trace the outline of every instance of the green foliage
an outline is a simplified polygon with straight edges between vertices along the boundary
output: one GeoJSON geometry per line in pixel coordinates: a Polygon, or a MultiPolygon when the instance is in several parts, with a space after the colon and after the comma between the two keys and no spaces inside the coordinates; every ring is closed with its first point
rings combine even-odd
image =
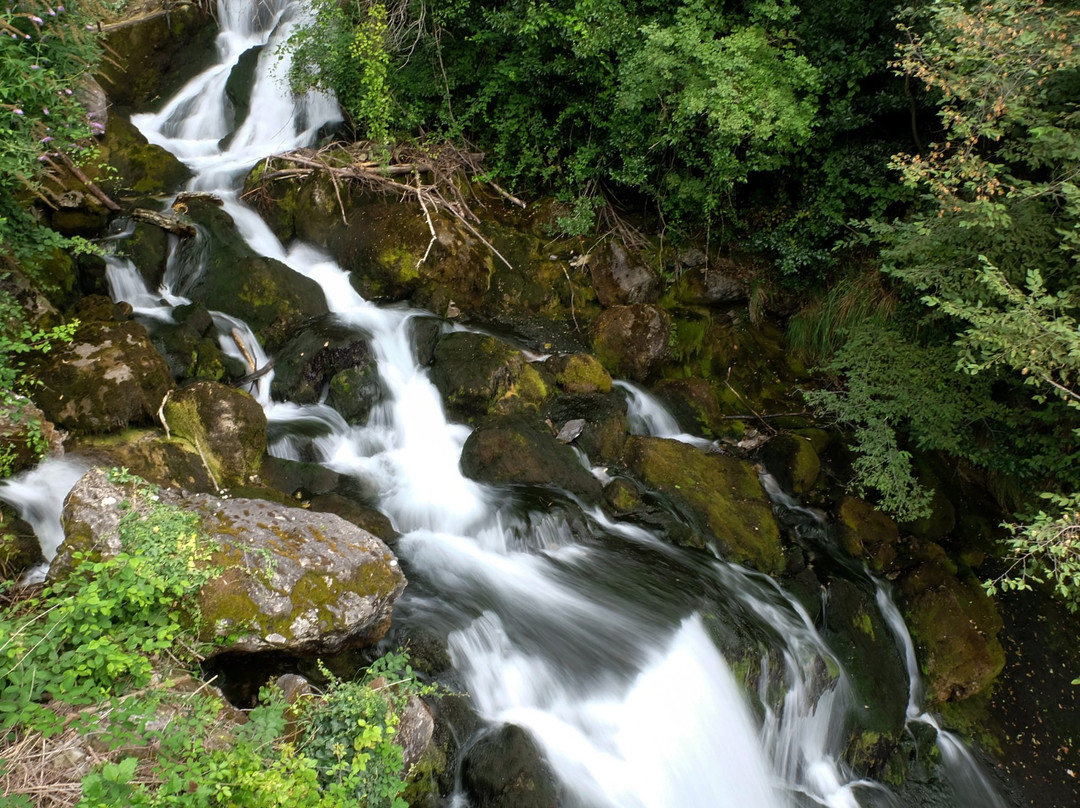
{"type": "Polygon", "coordinates": [[[90,19],[81,13],[78,1],[56,6],[42,0],[29,0],[0,7],[0,250],[8,252],[26,266],[65,243],[57,234],[38,226],[18,204],[15,198],[27,192],[37,196],[46,195],[46,179],[56,153],[63,153],[78,162],[85,157],[91,135],[101,131],[101,123],[89,119],[79,100],[83,82],[91,76],[100,58],[100,47],[90,19]]]}
{"type": "Polygon", "coordinates": [[[322,785],[328,792],[370,808],[406,808],[406,803],[399,798],[404,786],[402,748],[394,742],[400,714],[412,695],[431,692],[430,688],[422,688],[415,684],[415,675],[401,653],[385,656],[372,665],[360,681],[345,682],[333,677],[322,698],[307,703],[301,710],[303,733],[302,751],[314,761],[322,785]]]}
{"type": "Polygon", "coordinates": [[[401,654],[391,654],[373,664],[359,681],[345,682],[332,677],[325,692],[291,705],[273,688],[262,689],[259,706],[249,712],[246,724],[229,723],[221,715],[221,702],[207,695],[184,696],[166,692],[120,704],[102,741],[115,749],[154,748],[154,757],[144,768],[143,782],[135,782],[136,758],[124,758],[84,777],[82,808],[109,808],[120,805],[148,808],[209,808],[213,806],[243,806],[247,808],[406,808],[400,795],[404,787],[402,749],[393,741],[401,710],[411,697],[431,690],[418,684],[401,654]],[[159,716],[169,714],[168,727],[161,729],[159,716]]]}
{"type": "Polygon", "coordinates": [[[284,47],[292,54],[288,77],[292,90],[297,93],[315,90],[333,93],[353,124],[364,137],[382,145],[388,140],[388,128],[391,115],[391,103],[387,83],[390,58],[386,45],[387,27],[387,9],[383,3],[363,0],[341,3],[336,0],[318,0],[314,4],[315,17],[311,24],[297,29],[284,47]]]}
{"type": "Polygon", "coordinates": [[[1008,568],[1003,574],[986,583],[987,592],[993,593],[999,590],[1029,590],[1032,582],[1042,583],[1049,582],[1071,611],[1080,610],[1080,494],[1063,495],[1045,492],[1041,497],[1049,503],[1049,512],[1041,509],[1026,518],[1025,523],[1008,525],[1010,537],[1006,540],[1008,568]]]}
{"type": "Polygon", "coordinates": [[[148,517],[141,517],[131,510],[120,519],[120,536],[125,551],[104,561],[77,555],[72,574],[48,587],[40,597],[25,601],[0,616],[0,708],[0,728],[25,727],[50,735],[59,728],[58,716],[43,704],[53,698],[78,707],[112,697],[124,688],[144,686],[151,678],[155,658],[166,652],[176,654],[185,642],[192,643],[191,614],[185,612],[184,602],[211,574],[205,564],[210,552],[199,536],[197,517],[188,511],[158,502],[153,489],[146,486],[135,497],[153,503],[148,517]]]}

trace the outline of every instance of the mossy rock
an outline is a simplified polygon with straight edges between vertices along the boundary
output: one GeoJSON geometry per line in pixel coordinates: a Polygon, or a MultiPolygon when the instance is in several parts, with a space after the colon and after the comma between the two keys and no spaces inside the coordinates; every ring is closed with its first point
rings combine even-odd
{"type": "Polygon", "coordinates": [[[495,337],[469,332],[454,332],[441,337],[435,349],[431,378],[443,397],[449,412],[458,418],[471,419],[491,414],[534,413],[549,395],[549,383],[535,365],[529,362],[521,351],[495,337]]]}
{"type": "Polygon", "coordinates": [[[206,465],[193,446],[185,441],[166,439],[160,428],[130,428],[119,432],[82,436],[75,441],[75,451],[100,466],[124,468],[156,485],[164,487],[179,486],[188,491],[206,493],[217,492],[218,488],[208,471],[206,465]]]}
{"type": "Polygon", "coordinates": [[[736,421],[724,422],[720,420],[721,412],[715,385],[708,380],[698,377],[665,380],[657,384],[654,391],[671,412],[682,429],[689,433],[708,437],[724,435],[734,435],[738,430],[736,421]]]}
{"type": "Polygon", "coordinates": [[[256,68],[264,46],[254,46],[247,49],[240,57],[231,72],[225,86],[225,93],[229,103],[231,116],[230,133],[222,142],[222,150],[226,149],[233,136],[248,116],[250,110],[251,94],[256,74],[256,68]]]}
{"type": "Polygon", "coordinates": [[[40,543],[30,525],[21,520],[18,516],[6,503],[0,502],[0,582],[17,581],[25,571],[45,562],[40,543]]]}
{"type": "Polygon", "coordinates": [[[42,383],[32,391],[34,400],[51,422],[65,429],[87,432],[107,432],[133,425],[152,423],[164,396],[175,385],[166,362],[154,347],[145,328],[137,322],[106,322],[91,320],[82,322],[70,342],[58,345],[28,366],[30,373],[42,383]]]}
{"type": "Polygon", "coordinates": [[[555,429],[561,429],[567,422],[580,419],[585,421],[580,433],[571,443],[582,451],[595,463],[618,463],[627,435],[627,411],[625,399],[617,393],[592,393],[590,394],[562,395],[554,397],[544,408],[542,413],[555,429]]]}
{"type": "Polygon", "coordinates": [[[840,501],[836,514],[838,536],[843,547],[852,557],[866,560],[876,572],[881,573],[892,569],[897,556],[897,547],[900,537],[899,529],[895,522],[868,502],[854,497],[846,497],[840,501]]]}
{"type": "Polygon", "coordinates": [[[641,382],[646,381],[660,366],[667,357],[669,348],[670,317],[664,310],[652,305],[639,304],[631,306],[616,306],[603,311],[593,323],[593,351],[601,363],[611,374],[641,382]]]}
{"type": "Polygon", "coordinates": [[[703,531],[698,540],[698,546],[714,545],[721,553],[735,561],[748,564],[766,572],[777,572],[785,566],[779,531],[771,505],[752,464],[736,458],[717,454],[706,454],[686,444],[666,439],[632,436],[626,442],[623,459],[628,469],[647,486],[663,494],[679,506],[703,531]]]}
{"type": "Polygon", "coordinates": [[[601,490],[600,482],[582,464],[572,449],[558,442],[545,425],[520,417],[492,418],[478,427],[470,434],[463,448],[460,462],[463,474],[473,479],[495,485],[513,485],[554,486],[571,492],[589,501],[598,501],[601,490]]]}
{"type": "Polygon", "coordinates": [[[185,200],[188,214],[200,229],[199,237],[182,240],[178,253],[180,260],[201,261],[205,255],[205,271],[185,283],[177,293],[242,320],[249,325],[269,353],[276,352],[307,319],[329,313],[325,295],[318,283],[300,274],[277,260],[256,255],[240,236],[230,216],[209,198],[189,197],[185,200]]]}
{"type": "Polygon", "coordinates": [[[761,448],[759,455],[766,468],[777,480],[783,489],[803,497],[810,493],[817,483],[821,469],[821,462],[811,440],[795,434],[781,434],[772,438],[761,448]]]}
{"type": "Polygon", "coordinates": [[[104,138],[99,145],[100,159],[114,170],[97,178],[103,189],[110,194],[162,195],[175,192],[192,176],[190,169],[162,147],[149,143],[139,130],[123,115],[116,113],[110,115],[104,138]]]}
{"type": "Polygon", "coordinates": [[[554,376],[555,382],[563,392],[574,394],[607,393],[612,389],[612,378],[597,359],[588,354],[576,353],[551,357],[545,364],[546,369],[554,376]]]}
{"type": "Polygon", "coordinates": [[[992,684],[1004,666],[1005,657],[1003,648],[997,637],[1003,625],[995,604],[977,580],[969,577],[962,580],[938,564],[927,562],[904,574],[899,580],[904,609],[926,678],[927,698],[931,705],[946,701],[960,701],[983,691],[992,684]]]}
{"type": "Polygon", "coordinates": [[[177,390],[171,395],[164,408],[164,416],[173,435],[190,443],[204,460],[219,486],[226,487],[246,484],[251,476],[257,474],[266,446],[266,418],[261,406],[248,393],[214,382],[202,381],[177,390]]]}
{"type": "Polygon", "coordinates": [[[0,402],[0,446],[5,457],[3,464],[5,475],[14,474],[36,464],[46,454],[58,455],[63,453],[63,439],[52,423],[46,419],[44,413],[29,400],[21,396],[11,395],[7,401],[0,402]]]}
{"type": "Polygon", "coordinates": [[[196,3],[172,7],[168,14],[156,15],[132,23],[111,28],[105,39],[110,58],[103,61],[98,78],[114,106],[143,110],[161,105],[191,78],[214,63],[216,57],[215,40],[217,29],[212,12],[196,3]]]}
{"type": "Polygon", "coordinates": [[[607,307],[640,303],[655,303],[659,296],[660,278],[657,272],[645,262],[639,251],[626,249],[622,244],[612,240],[592,252],[589,257],[588,266],[593,286],[600,304],[607,307]]]}
{"type": "Polygon", "coordinates": [[[250,499],[223,499],[203,494],[184,496],[162,489],[157,501],[134,493],[140,482],[112,483],[100,469],[93,469],[76,484],[65,503],[63,519],[65,538],[49,576],[55,580],[69,573],[81,551],[89,557],[106,558],[124,550],[119,526],[122,515],[144,516],[159,506],[183,508],[199,517],[201,536],[213,550],[206,565],[215,572],[196,595],[201,617],[200,639],[212,645],[211,656],[227,652],[277,651],[294,654],[323,655],[337,653],[353,645],[370,645],[381,639],[389,628],[393,605],[406,583],[395,556],[383,542],[336,516],[250,499]],[[116,506],[123,501],[130,504],[124,511],[116,506]]]}
{"type": "Polygon", "coordinates": [[[918,455],[915,460],[918,482],[924,487],[933,491],[933,495],[929,504],[930,513],[926,516],[900,525],[905,531],[923,540],[939,542],[951,534],[956,525],[956,510],[946,491],[946,485],[942,479],[943,463],[937,457],[928,455],[918,455]]]}
{"type": "Polygon", "coordinates": [[[376,362],[368,345],[367,337],[330,315],[309,321],[281,348],[275,362],[275,373],[271,388],[273,397],[303,404],[312,404],[320,401],[325,387],[342,371],[353,371],[349,376],[342,376],[338,384],[338,401],[349,395],[366,394],[366,401],[357,402],[358,409],[369,410],[377,398],[379,390],[376,362]]]}

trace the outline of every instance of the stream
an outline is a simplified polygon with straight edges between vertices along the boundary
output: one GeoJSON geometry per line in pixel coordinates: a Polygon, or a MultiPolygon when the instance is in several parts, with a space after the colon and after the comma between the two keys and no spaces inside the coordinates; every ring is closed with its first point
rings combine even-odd
{"type": "MultiPolygon", "coordinates": [[[[559,782],[563,805],[593,808],[897,808],[911,804],[883,783],[859,778],[843,758],[856,705],[849,676],[819,630],[825,616],[815,618],[774,579],[705,554],[668,545],[644,528],[620,522],[557,491],[535,497],[478,484],[462,475],[458,461],[470,428],[447,421],[440,396],[413,355],[411,328],[427,312],[375,305],[357,296],[343,270],[310,245],[281,245],[258,215],[238,200],[237,189],[251,165],[270,154],[310,144],[339,114],[333,99],[315,94],[296,99],[287,90],[277,48],[305,13],[290,1],[220,0],[218,63],[190,81],[160,112],[132,118],[149,140],[171,151],[196,173],[188,189],[217,194],[251,248],[319,282],[337,319],[369,337],[385,393],[366,424],[352,427],[326,405],[302,406],[271,401],[269,373],[251,390],[266,410],[272,437],[270,453],[285,458],[311,457],[377,492],[379,506],[402,536],[395,546],[412,583],[396,607],[395,627],[432,627],[447,636],[454,674],[486,728],[512,722],[537,741],[559,782]],[[251,46],[262,46],[249,115],[233,130],[223,86],[241,56],[251,46]]],[[[1005,808],[969,751],[922,709],[918,669],[908,631],[884,584],[868,584],[905,660],[909,682],[908,724],[932,727],[951,789],[940,788],[931,804],[956,808],[1005,808]]],[[[47,556],[57,543],[59,502],[82,470],[68,461],[49,461],[30,475],[2,485],[0,495],[36,525],[47,556]]],[[[168,320],[194,267],[171,264],[162,289],[148,291],[131,263],[110,258],[108,276],[114,298],[130,301],[139,317],[168,320]]],[[[682,434],[670,415],[644,390],[622,382],[632,430],[709,447],[709,440],[682,434]]],[[[828,535],[827,524],[765,480],[775,503],[800,529],[828,535]]],[[[243,324],[215,313],[223,350],[237,351],[229,330],[242,328],[260,366],[268,360],[243,324]]],[[[447,804],[467,807],[469,798],[460,788],[447,804]]]]}

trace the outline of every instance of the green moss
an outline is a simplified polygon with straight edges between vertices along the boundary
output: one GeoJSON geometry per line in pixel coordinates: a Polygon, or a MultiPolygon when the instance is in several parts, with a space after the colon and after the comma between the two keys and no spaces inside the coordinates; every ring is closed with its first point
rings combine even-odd
{"type": "Polygon", "coordinates": [[[861,611],[852,617],[852,623],[855,628],[868,636],[871,640],[875,639],[873,622],[871,616],[861,611]]]}
{"type": "Polygon", "coordinates": [[[554,369],[554,377],[557,384],[568,393],[579,393],[610,392],[612,385],[612,378],[597,359],[587,354],[573,354],[563,358],[554,369]]]}
{"type": "Polygon", "coordinates": [[[403,285],[408,285],[420,279],[420,274],[418,264],[418,258],[405,245],[393,245],[382,250],[378,255],[377,260],[380,265],[390,272],[397,283],[403,285]]]}

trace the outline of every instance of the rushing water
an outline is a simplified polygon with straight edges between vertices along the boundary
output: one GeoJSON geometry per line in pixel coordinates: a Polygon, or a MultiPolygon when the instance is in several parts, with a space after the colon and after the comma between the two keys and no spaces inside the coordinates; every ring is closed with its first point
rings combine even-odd
{"type": "MultiPolygon", "coordinates": [[[[804,608],[772,579],[713,558],[668,546],[642,527],[621,523],[566,497],[538,510],[521,496],[475,483],[461,475],[458,461],[469,428],[447,421],[439,395],[412,353],[410,333],[419,312],[375,306],[357,296],[344,271],[308,245],[281,245],[260,218],[237,200],[236,186],[251,164],[273,152],[307,144],[338,115],[333,100],[317,95],[294,100],[283,87],[277,46],[303,14],[287,0],[260,1],[255,9],[239,0],[220,0],[219,63],[193,79],[158,113],[133,119],[149,140],[170,150],[196,172],[189,189],[215,192],[254,251],[282,261],[321,284],[333,314],[370,338],[385,393],[366,424],[353,427],[326,405],[301,406],[270,401],[268,373],[254,391],[270,419],[272,453],[287,458],[312,457],[377,493],[380,508],[403,536],[396,546],[416,582],[398,604],[398,622],[436,625],[446,632],[454,670],[485,723],[517,723],[538,741],[559,780],[568,805],[621,808],[864,808],[900,805],[884,786],[856,777],[841,758],[853,701],[849,679],[804,608]],[[237,123],[222,89],[243,52],[261,46],[249,116],[237,123]],[[744,653],[741,669],[731,665],[722,650],[744,653]]],[[[111,260],[108,275],[114,297],[128,300],[142,317],[167,320],[197,268],[171,261],[163,288],[148,292],[131,263],[111,260]]],[[[1001,806],[956,738],[941,732],[941,748],[951,771],[960,772],[955,807],[1001,806]]],[[[674,421],[645,391],[620,383],[629,401],[632,430],[708,447],[708,441],[681,433],[674,421]]],[[[908,721],[934,722],[919,706],[918,674],[906,629],[883,589],[879,607],[907,651],[911,688],[908,721]]],[[[236,351],[231,331],[238,330],[262,366],[268,360],[243,324],[215,312],[223,349],[236,351]]],[[[24,515],[32,509],[17,486],[34,487],[26,479],[0,490],[0,498],[23,502],[24,515]]],[[[43,526],[43,542],[58,539],[43,526]]]]}

